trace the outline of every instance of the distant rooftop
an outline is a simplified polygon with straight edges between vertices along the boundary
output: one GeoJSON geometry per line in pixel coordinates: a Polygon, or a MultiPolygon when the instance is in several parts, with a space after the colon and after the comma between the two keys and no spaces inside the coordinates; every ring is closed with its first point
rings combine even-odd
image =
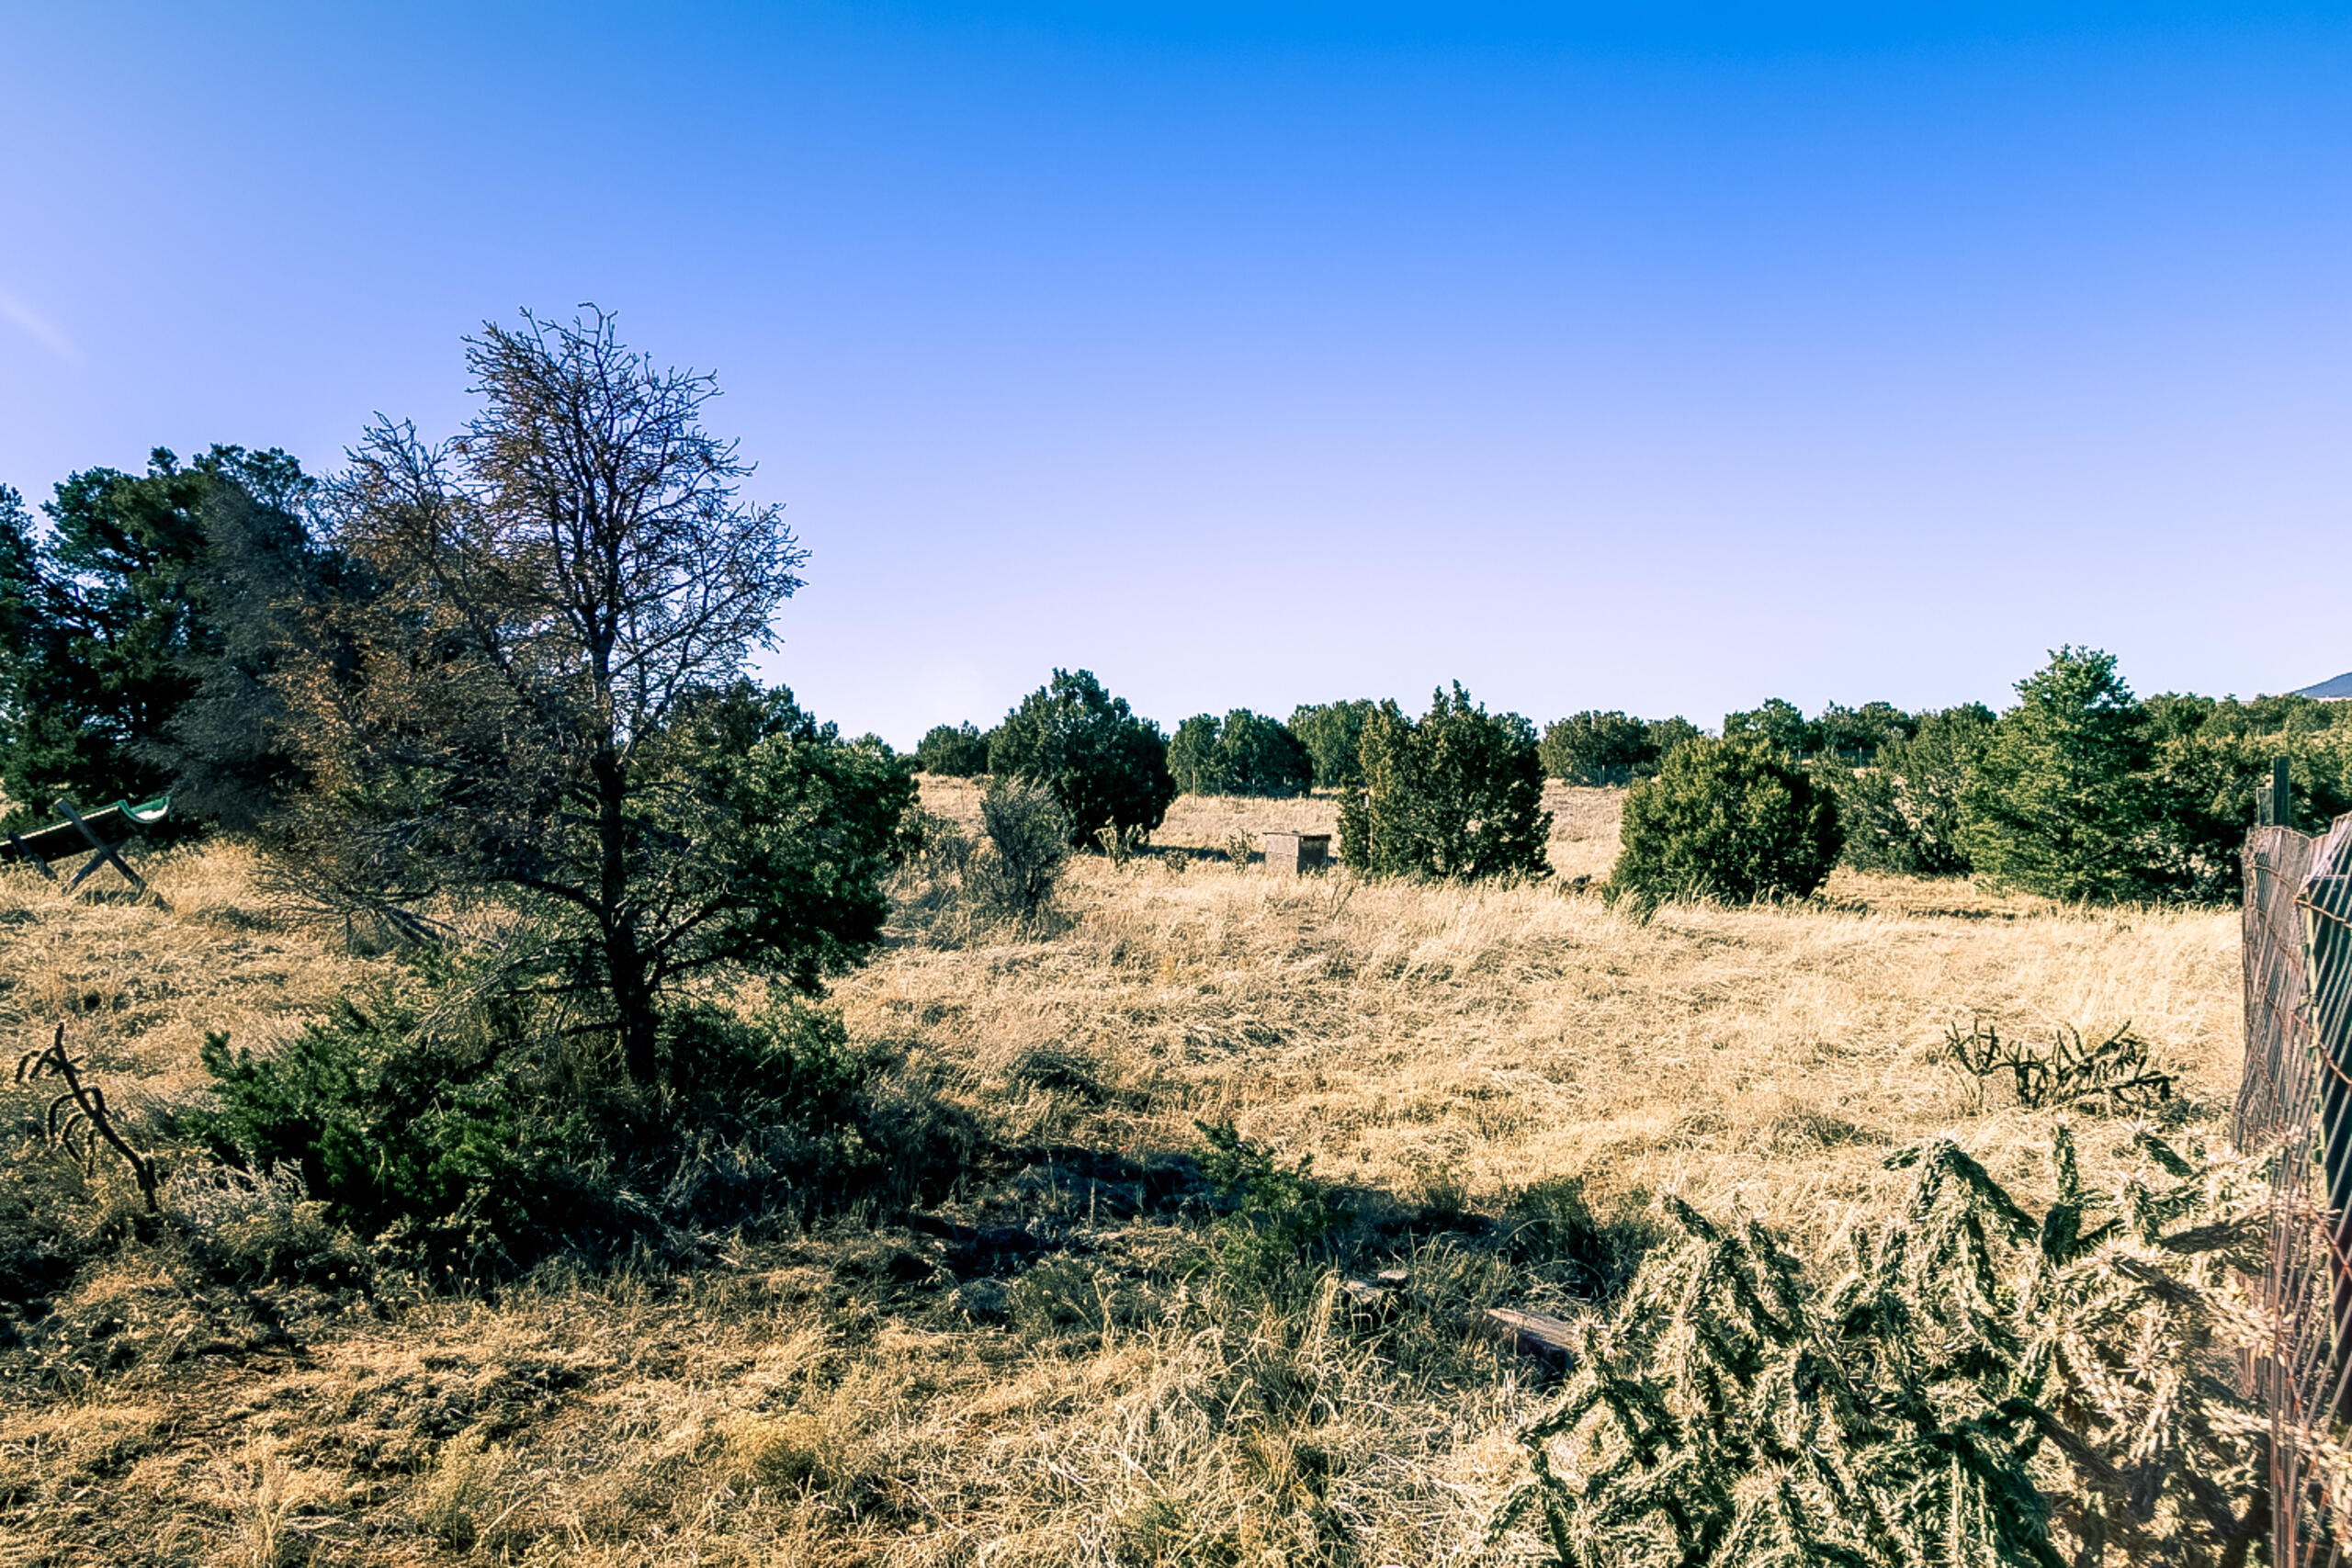
{"type": "Polygon", "coordinates": [[[2332,679],[2301,690],[2294,694],[2324,699],[2352,699],[2352,672],[2346,672],[2332,679]]]}

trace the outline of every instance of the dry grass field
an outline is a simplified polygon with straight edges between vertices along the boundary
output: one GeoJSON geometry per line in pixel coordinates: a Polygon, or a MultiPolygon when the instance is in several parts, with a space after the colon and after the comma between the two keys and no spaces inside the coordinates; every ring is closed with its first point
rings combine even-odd
{"type": "MultiPolygon", "coordinates": [[[[572,1562],[593,1564],[1430,1564],[1486,1562],[1485,1518],[1513,1468],[1512,1424],[1544,1401],[1546,1376],[1473,1332],[1475,1311],[1505,1301],[1577,1312],[1579,1280],[1514,1251],[1515,1226],[1572,1190],[1629,1247],[1668,1191],[1709,1211],[1761,1213],[1815,1252],[1900,1188],[1886,1154],[1947,1129],[2018,1188],[2041,1191],[2050,1122],[1943,1065],[1945,1027],[1984,1015],[2012,1032],[2132,1023],[2182,1075],[2185,1132],[2218,1136],[2237,1075],[2236,920],[2233,912],[2064,908],[1943,883],[1839,875],[1815,903],[1770,908],[1668,908],[1639,925],[1571,881],[1604,875],[1615,852],[1615,794],[1555,790],[1554,881],[1514,888],[1356,885],[1341,873],[1293,880],[1227,858],[1234,833],[1331,826],[1330,803],[1180,800],[1150,853],[1077,863],[1046,930],[1023,933],[968,917],[910,874],[889,946],[834,992],[854,1037],[889,1054],[888,1093],[943,1101],[994,1154],[922,1229],[869,1212],[756,1242],[715,1238],[707,1267],[541,1272],[499,1291],[433,1293],[387,1273],[368,1293],[274,1280],[208,1285],[133,1243],[51,1305],[69,1335],[9,1325],[0,1359],[0,1563],[572,1562]],[[1218,1291],[1182,1180],[1204,1122],[1222,1122],[1337,1184],[1365,1226],[1353,1266],[1408,1265],[1416,1298],[1385,1321],[1351,1318],[1326,1283],[1251,1306],[1218,1291]]],[[[196,1046],[209,1028],[261,1047],[285,1038],[374,964],[264,893],[244,852],[222,847],[156,865],[168,908],[62,898],[21,874],[0,883],[0,1024],[28,1048],[62,1017],[115,1098],[149,1126],[202,1092],[196,1046]]],[[[191,1224],[300,1227],[299,1194],[174,1195],[191,1224]]],[[[2117,1157],[2124,1124],[2087,1118],[2076,1129],[2092,1164],[2117,1157]]],[[[969,820],[974,786],[931,781],[927,807],[969,820]]],[[[91,1224],[122,1223],[128,1194],[100,1182],[91,1224]]],[[[19,1135],[10,1179],[56,1156],[19,1135]]]]}

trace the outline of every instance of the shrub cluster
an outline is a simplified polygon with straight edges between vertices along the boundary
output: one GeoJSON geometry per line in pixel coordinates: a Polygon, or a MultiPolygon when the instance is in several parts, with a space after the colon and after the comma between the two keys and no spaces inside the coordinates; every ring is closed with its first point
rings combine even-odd
{"type": "Polygon", "coordinates": [[[1542,877],[1551,873],[1546,852],[1552,818],[1541,808],[1543,772],[1532,726],[1517,714],[1488,715],[1456,682],[1451,694],[1437,692],[1430,712],[1418,721],[1407,717],[1393,701],[1382,703],[1368,718],[1358,750],[1364,784],[1342,797],[1339,826],[1341,858],[1363,875],[1476,879],[1501,875],[1542,877]]]}
{"type": "Polygon", "coordinates": [[[261,1058],[214,1032],[201,1049],[218,1104],[187,1113],[183,1127],[220,1161],[262,1179],[294,1179],[336,1224],[368,1236],[390,1236],[468,1273],[507,1267],[560,1248],[609,1251],[649,1231],[743,1221],[781,1201],[842,1190],[874,1161],[859,1137],[859,1095],[875,1064],[852,1049],[837,1016],[779,988],[763,1013],[746,1020],[693,999],[670,1003],[662,1017],[662,1089],[653,1094],[624,1092],[577,1058],[559,1009],[496,987],[493,974],[465,968],[427,949],[364,997],[344,1000],[279,1052],[261,1058]]]}
{"type": "Polygon", "coordinates": [[[1170,744],[1167,762],[1180,792],[1193,795],[1289,797],[1306,794],[1316,781],[1316,770],[1309,750],[1283,725],[1246,709],[1235,709],[1222,718],[1204,714],[1182,721],[1170,744]]]}
{"type": "Polygon", "coordinates": [[[2352,731],[2340,727],[2343,705],[2296,698],[2266,698],[2251,704],[2169,695],[2144,702],[2135,698],[2106,652],[2069,647],[2018,686],[2018,700],[1986,732],[1962,793],[1960,843],[1973,872],[1997,885],[2068,899],[2234,899],[2242,893],[2241,851],[2256,789],[2278,756],[2288,758],[2300,819],[2315,824],[2352,808],[2352,731]]]}
{"type": "Polygon", "coordinates": [[[1626,797],[1621,829],[1622,850],[1608,887],[1609,896],[1646,908],[1669,899],[1711,897],[1737,902],[1809,896],[1836,864],[1842,840],[1834,795],[1780,750],[1758,738],[1695,740],[1675,750],[1653,779],[1635,784],[1626,797]]]}
{"type": "Polygon", "coordinates": [[[1702,732],[1682,717],[1644,721],[1617,711],[1589,710],[1546,725],[1538,752],[1546,776],[1563,783],[1580,785],[1621,785],[1654,774],[1665,758],[1702,732]]]}
{"type": "Polygon", "coordinates": [[[1833,703],[1809,721],[1794,705],[1775,696],[1755,710],[1736,711],[1724,716],[1724,738],[1757,738],[1794,757],[1820,757],[1864,764],[1873,761],[1884,747],[1908,738],[1916,725],[1915,717],[1884,702],[1870,702],[1855,709],[1833,703]]]}
{"type": "Polygon", "coordinates": [[[1964,874],[1971,864],[1962,836],[1962,798],[1995,718],[1991,710],[1978,704],[1917,715],[1909,737],[1887,741],[1878,750],[1874,766],[1831,771],[1846,832],[1844,860],[1858,868],[1924,874],[1964,874]]]}
{"type": "Polygon", "coordinates": [[[2288,758],[2300,820],[2313,826],[2352,807],[2352,705],[2290,696],[2221,700],[2170,694],[2141,701],[2131,693],[2108,653],[2068,646],[2017,687],[2018,702],[1998,716],[1980,704],[1908,715],[1879,702],[1850,710],[1834,705],[1812,720],[1781,699],[1725,717],[1725,738],[1750,740],[1803,767],[1836,795],[1845,862],[1858,868],[1924,874],[1973,874],[1992,885],[2067,899],[2233,901],[2243,890],[2240,853],[2256,792],[2277,757],[2288,758]]]}
{"type": "Polygon", "coordinates": [[[936,776],[968,777],[987,773],[989,762],[989,739],[973,724],[967,722],[959,726],[939,725],[924,733],[914,754],[915,765],[920,772],[936,776]]]}

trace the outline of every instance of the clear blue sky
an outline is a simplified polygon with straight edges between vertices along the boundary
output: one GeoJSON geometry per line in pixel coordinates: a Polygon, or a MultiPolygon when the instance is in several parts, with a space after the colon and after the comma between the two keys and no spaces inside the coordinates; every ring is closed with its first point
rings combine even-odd
{"type": "Polygon", "coordinates": [[[467,413],[458,338],[485,317],[602,303],[636,346],[720,375],[715,427],[739,436],[813,554],[769,672],[824,716],[909,743],[932,721],[994,718],[1056,665],[1091,667],[1152,716],[1378,694],[1419,703],[1444,679],[1540,720],[1595,705],[1713,721],[1757,700],[1994,701],[2062,640],[2108,647],[2140,690],[2280,691],[2352,669],[2343,585],[2352,549],[2352,23],[2342,9],[1941,6],[66,5],[0,5],[0,478],[38,497],[68,470],[233,441],[331,467],[376,410],[446,433],[467,413]]]}

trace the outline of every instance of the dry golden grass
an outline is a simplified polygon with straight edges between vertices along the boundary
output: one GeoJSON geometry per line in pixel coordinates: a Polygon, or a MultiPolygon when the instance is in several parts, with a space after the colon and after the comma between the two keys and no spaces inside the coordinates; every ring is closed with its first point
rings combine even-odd
{"type": "MultiPolygon", "coordinates": [[[[967,1218],[1049,1228],[1064,1249],[960,1280],[924,1237],[856,1223],[727,1253],[719,1265],[683,1277],[545,1275],[488,1301],[425,1297],[306,1319],[292,1346],[255,1339],[64,1388],[0,1381],[0,1562],[1051,1564],[1475,1562],[1487,1508],[1511,1470],[1510,1425],[1544,1397],[1541,1378],[1470,1334],[1461,1309],[1529,1288],[1473,1247],[1424,1226],[1399,1235],[1437,1303],[1371,1330],[1310,1290],[1285,1311],[1229,1308],[1154,1269],[1187,1244],[1171,1217],[1104,1215],[1057,1163],[1077,1150],[1148,1160],[1197,1146],[1194,1121],[1223,1119],[1377,1203],[1495,1211],[1513,1191],[1565,1176],[1627,1206],[1671,1190],[1707,1209],[1759,1211],[1814,1247],[1892,1191],[1886,1152],[1945,1130],[2031,1191],[2051,1119],[1978,1092],[1939,1060],[1944,1026],[1981,1012],[2010,1031],[2132,1022],[2182,1074],[2187,1130],[2214,1134],[2236,1087],[2236,919],[2222,911],[2071,910],[1951,884],[1840,875],[1817,904],[1767,909],[1668,908],[1641,926],[1566,883],[1606,872],[1615,843],[1613,792],[1555,791],[1554,882],[1504,889],[1355,885],[1342,873],[1294,880],[1223,861],[1232,833],[1331,826],[1330,802],[1180,801],[1148,855],[1078,863],[1044,940],[906,919],[875,962],[835,991],[854,1035],[895,1047],[905,1089],[958,1101],[1005,1147],[1041,1150],[1040,1162],[964,1195],[967,1218]]],[[[108,1082],[168,1107],[197,1092],[196,1043],[211,1027],[267,1045],[368,971],[336,939],[271,910],[242,851],[220,848],[153,865],[172,908],[61,900],[37,881],[0,879],[1,1020],[24,1045],[65,1015],[108,1082]]],[[[132,1257],[83,1284],[135,1317],[164,1287],[132,1257]]],[[[2078,1128],[2092,1161],[2117,1157],[2123,1126],[2089,1119],[2078,1128]]],[[[977,788],[933,781],[926,804],[968,820],[977,788]]]]}

